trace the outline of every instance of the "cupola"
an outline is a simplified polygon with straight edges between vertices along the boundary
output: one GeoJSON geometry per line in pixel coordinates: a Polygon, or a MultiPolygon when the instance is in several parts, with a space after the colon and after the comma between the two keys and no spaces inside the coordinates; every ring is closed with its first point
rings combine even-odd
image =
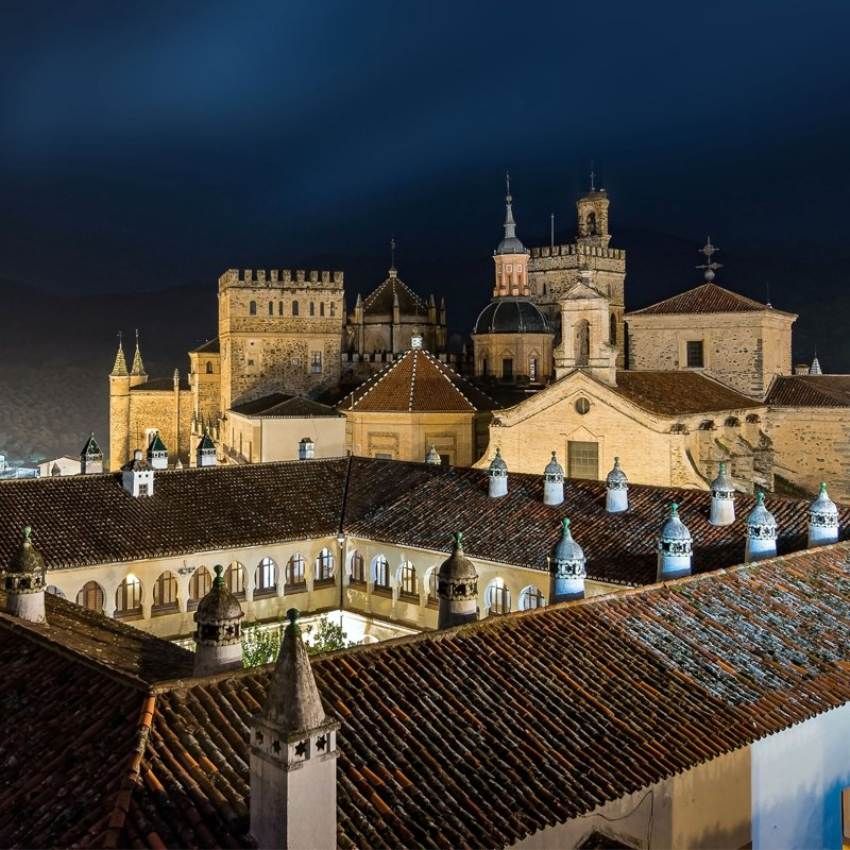
{"type": "Polygon", "coordinates": [[[606,511],[612,513],[624,512],[628,510],[628,479],[621,467],[619,457],[614,457],[614,466],[608,474],[606,480],[606,511]]]}
{"type": "Polygon", "coordinates": [[[155,432],[151,438],[147,451],[147,455],[148,461],[152,469],[159,470],[167,469],[168,463],[168,452],[166,447],[160,436],[159,432],[155,432]]]}
{"type": "Polygon", "coordinates": [[[132,497],[146,497],[153,496],[154,490],[154,471],[152,467],[145,459],[142,450],[136,449],[133,455],[133,459],[129,461],[121,468],[122,476],[122,486],[132,497]]]}
{"type": "Polygon", "coordinates": [[[462,533],[458,532],[454,536],[451,556],[440,566],[438,573],[438,590],[439,604],[438,629],[446,628],[478,619],[478,575],[474,563],[465,556],[462,546],[462,533]]]}
{"type": "Polygon", "coordinates": [[[545,468],[543,477],[544,479],[544,504],[551,506],[556,506],[562,504],[564,500],[564,470],[558,462],[555,451],[553,451],[549,462],[545,468]]]}
{"type": "Polygon", "coordinates": [[[777,554],[777,527],[775,517],[767,510],[763,491],[758,491],[756,495],[756,504],[746,519],[747,535],[745,553],[745,561],[749,562],[772,557],[777,554]]]}
{"type": "Polygon", "coordinates": [[[735,519],[735,489],[726,471],[726,462],[720,462],[717,476],[711,483],[711,498],[709,522],[716,526],[724,526],[733,523],[735,519]]]}
{"type": "Polygon", "coordinates": [[[550,598],[553,603],[567,601],[573,599],[583,598],[585,594],[586,559],[582,549],[571,535],[569,518],[563,518],[562,523],[562,533],[559,541],[550,560],[550,598]]]}
{"type": "Polygon", "coordinates": [[[506,495],[508,491],[508,470],[507,465],[501,455],[499,446],[497,447],[495,454],[489,466],[488,471],[489,481],[488,490],[490,498],[498,498],[506,495]]]}
{"type": "Polygon", "coordinates": [[[252,719],[250,731],[250,831],[257,847],[293,850],[337,850],[337,734],[340,723],[328,718],[324,710],[298,623],[298,611],[290,608],[277,662],[270,678],[267,695],[261,711],[252,719]]]}
{"type": "Polygon", "coordinates": [[[17,552],[2,571],[2,586],[6,597],[5,606],[6,612],[21,619],[37,623],[45,622],[45,566],[43,557],[34,546],[31,540],[31,528],[28,526],[23,529],[23,539],[17,552]]]}
{"type": "Polygon", "coordinates": [[[675,502],[670,505],[670,513],[662,526],[658,544],[658,559],[657,580],[662,581],[691,574],[692,550],[692,535],[679,517],[678,506],[675,502]]]}
{"type": "Polygon", "coordinates": [[[313,459],[315,452],[315,444],[311,437],[304,437],[299,441],[298,454],[299,460],[313,459]]]}
{"type": "Polygon", "coordinates": [[[809,511],[808,538],[807,546],[811,547],[834,543],[839,540],[839,519],[838,510],[835,504],[828,495],[826,482],[821,482],[818,497],[811,503],[809,511]]]}
{"type": "Polygon", "coordinates": [[[86,474],[103,473],[103,454],[92,432],[84,445],[80,453],[81,473],[86,474]]]}
{"type": "Polygon", "coordinates": [[[244,615],[238,600],[227,587],[223,575],[223,567],[217,564],[214,568],[215,576],[209,591],[200,601],[194,615],[197,626],[194,636],[196,646],[194,670],[195,675],[202,675],[223,670],[242,667],[241,622],[244,615]]]}
{"type": "Polygon", "coordinates": [[[425,463],[432,465],[441,465],[442,461],[440,456],[434,445],[432,444],[429,449],[426,455],[425,459],[425,463]]]}
{"type": "Polygon", "coordinates": [[[207,431],[205,430],[196,450],[197,464],[200,467],[209,467],[217,465],[216,449],[214,444],[207,431]]]}

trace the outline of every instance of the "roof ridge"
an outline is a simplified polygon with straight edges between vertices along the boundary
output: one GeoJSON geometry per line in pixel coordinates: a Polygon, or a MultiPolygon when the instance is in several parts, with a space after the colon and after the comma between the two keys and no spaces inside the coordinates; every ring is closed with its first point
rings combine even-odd
{"type": "Polygon", "coordinates": [[[424,351],[427,358],[435,367],[437,371],[449,384],[454,390],[470,407],[474,412],[478,412],[478,409],[455,382],[452,378],[452,374],[460,378],[461,376],[445,364],[443,364],[428,351],[424,351]]]}
{"type": "MultiPolygon", "coordinates": [[[[637,310],[628,311],[632,314],[644,313],[662,305],[681,299],[685,296],[709,289],[717,290],[731,296],[739,301],[755,307],[761,310],[769,310],[780,312],[771,306],[721,285],[713,281],[707,281],[676,293],[637,310]]],[[[725,312],[719,310],[715,312],[725,312]]]]}
{"type": "Polygon", "coordinates": [[[365,389],[351,405],[352,410],[386,377],[404,360],[406,355],[388,364],[381,370],[354,389],[353,391],[340,402],[340,407],[349,398],[365,387],[365,389]]]}
{"type": "Polygon", "coordinates": [[[140,711],[137,732],[137,743],[130,760],[129,768],[125,774],[115,795],[113,806],[103,838],[102,846],[106,848],[118,848],[133,794],[138,786],[141,772],[141,763],[147,748],[156,708],[156,693],[149,692],[143,702],[140,711]]]}

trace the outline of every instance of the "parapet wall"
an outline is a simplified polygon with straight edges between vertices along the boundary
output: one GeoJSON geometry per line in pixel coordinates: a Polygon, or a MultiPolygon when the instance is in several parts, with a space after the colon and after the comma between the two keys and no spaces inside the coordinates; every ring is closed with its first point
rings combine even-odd
{"type": "Polygon", "coordinates": [[[307,271],[303,270],[275,269],[228,269],[219,277],[219,288],[223,289],[231,287],[290,287],[299,289],[312,287],[342,289],[344,282],[344,275],[343,271],[313,270],[307,271]]]}
{"type": "Polygon", "coordinates": [[[625,250],[608,248],[597,246],[572,243],[552,246],[534,247],[530,249],[530,258],[542,258],[575,255],[595,256],[613,259],[624,260],[626,255],[625,250]]]}

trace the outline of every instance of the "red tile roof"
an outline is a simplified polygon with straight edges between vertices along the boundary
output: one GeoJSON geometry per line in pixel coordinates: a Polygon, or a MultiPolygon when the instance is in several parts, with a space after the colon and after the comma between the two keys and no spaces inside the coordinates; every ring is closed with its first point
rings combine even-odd
{"type": "Polygon", "coordinates": [[[850,407],[850,375],[808,375],[806,376],[779,376],[772,383],[767,395],[766,403],[772,406],[783,407],[850,407]]]}
{"type": "MultiPolygon", "coordinates": [[[[564,505],[550,508],[542,503],[542,475],[510,473],[508,496],[498,499],[488,498],[488,471],[361,458],[259,464],[156,472],[154,497],[135,499],[123,491],[118,474],[0,481],[0,562],[16,553],[22,526],[31,525],[33,540],[51,569],[189,554],[337,534],[341,526],[350,534],[447,553],[452,531],[464,530],[466,553],[479,558],[546,571],[546,559],[559,539],[560,520],[567,514],[572,520],[574,533],[588,557],[588,576],[601,581],[641,585],[655,580],[655,537],[672,500],[681,504],[681,516],[695,537],[694,566],[696,572],[730,566],[742,561],[745,535],[744,518],[753,505],[753,498],[737,495],[737,522],[718,528],[708,523],[710,495],[707,491],[631,485],[629,512],[606,514],[604,481],[566,480],[564,505]]],[[[779,552],[788,552],[805,546],[808,502],[769,496],[768,504],[780,527],[779,552]]],[[[850,536],[850,507],[840,507],[841,534],[850,536]]]]}
{"type": "Polygon", "coordinates": [[[764,406],[762,402],[756,401],[701,373],[692,371],[657,371],[623,370],[616,373],[617,385],[615,391],[643,409],[667,416],[674,416],[744,409],[764,406]]]}
{"type": "MultiPolygon", "coordinates": [[[[339,848],[498,848],[575,817],[850,701],[850,574],[845,543],[649,588],[557,606],[317,657],[312,664],[327,713],[340,722],[337,819],[339,848]]],[[[66,654],[57,637],[57,652],[27,639],[0,642],[0,673],[3,677],[4,763],[0,784],[0,844],[163,847],[249,847],[248,729],[266,694],[270,667],[154,685],[154,700],[93,674],[66,654]]]]}
{"type": "Polygon", "coordinates": [[[709,313],[750,312],[769,310],[773,308],[755,300],[731,291],[713,283],[705,283],[644,308],[629,312],[627,315],[709,313]]]}
{"type": "Polygon", "coordinates": [[[302,418],[319,416],[326,417],[342,417],[333,407],[302,396],[295,396],[276,392],[257,399],[231,406],[233,412],[249,416],[302,418]]]}
{"type": "Polygon", "coordinates": [[[339,409],[366,412],[472,412],[493,409],[495,402],[427,351],[420,349],[412,349],[355,389],[339,405],[339,409]]]}

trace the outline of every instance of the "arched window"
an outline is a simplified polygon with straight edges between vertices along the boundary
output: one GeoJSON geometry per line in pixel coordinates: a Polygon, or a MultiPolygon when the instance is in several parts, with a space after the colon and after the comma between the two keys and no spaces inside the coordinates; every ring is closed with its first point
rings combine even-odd
{"type": "Polygon", "coordinates": [[[492,581],[487,589],[486,601],[490,614],[505,614],[510,612],[511,608],[511,598],[510,591],[504,583],[502,579],[498,578],[492,581]]]}
{"type": "Polygon", "coordinates": [[[589,362],[590,346],[590,326],[588,320],[584,319],[576,323],[575,338],[575,348],[574,353],[577,366],[587,366],[589,362]]]}
{"type": "Polygon", "coordinates": [[[545,602],[542,592],[535,586],[527,586],[521,592],[519,600],[519,606],[520,610],[529,610],[539,608],[544,606],[545,602]]]}
{"type": "Polygon", "coordinates": [[[305,561],[303,557],[300,553],[295,553],[288,561],[286,566],[285,583],[285,592],[288,593],[301,590],[305,587],[305,561]]]}
{"type": "Polygon", "coordinates": [[[54,585],[48,585],[45,589],[46,593],[62,598],[66,598],[64,593],[61,589],[54,585]]]}
{"type": "Polygon", "coordinates": [[[294,316],[298,316],[299,314],[299,302],[297,301],[293,301],[292,304],[292,315],[294,316]]]}
{"type": "Polygon", "coordinates": [[[351,567],[350,584],[355,585],[366,585],[366,580],[364,558],[358,551],[354,551],[351,558],[351,567]]]}
{"type": "Polygon", "coordinates": [[[334,579],[334,559],[333,555],[329,549],[323,548],[317,556],[315,563],[315,583],[333,583],[334,579]]]}
{"type": "Polygon", "coordinates": [[[593,236],[597,235],[597,224],[596,213],[592,211],[588,213],[586,220],[586,228],[588,236],[593,236]]]}
{"type": "Polygon", "coordinates": [[[212,579],[210,572],[205,566],[200,566],[193,574],[190,579],[189,586],[188,610],[193,610],[197,607],[199,602],[210,590],[212,579]]]}
{"type": "Polygon", "coordinates": [[[277,566],[274,560],[269,557],[264,557],[260,562],[256,571],[254,596],[272,595],[276,592],[277,578],[277,566]]]}
{"type": "Polygon", "coordinates": [[[142,613],[142,586],[140,580],[132,574],[123,579],[116,592],[116,607],[115,616],[121,618],[127,618],[140,617],[142,613]]]}
{"type": "Polygon", "coordinates": [[[206,368],[206,374],[213,374],[213,366],[212,362],[208,361],[207,360],[205,370],[206,368]]]}
{"type": "Polygon", "coordinates": [[[438,567],[432,567],[428,572],[426,579],[426,584],[428,591],[428,596],[427,601],[430,606],[437,606],[439,602],[438,589],[438,575],[439,571],[438,567]]]}
{"type": "Polygon", "coordinates": [[[390,588],[389,563],[384,554],[379,554],[373,558],[371,567],[372,581],[375,589],[388,591],[390,588]]]}
{"type": "Polygon", "coordinates": [[[76,599],[77,604],[89,610],[102,613],[104,604],[104,592],[98,583],[94,581],[88,581],[78,593],[76,599]]]}
{"type": "Polygon", "coordinates": [[[249,304],[249,311],[250,315],[256,315],[257,313],[257,306],[256,301],[251,300],[249,304]]]}
{"type": "Polygon", "coordinates": [[[169,570],[159,575],[153,587],[153,600],[152,613],[156,614],[170,611],[174,611],[178,609],[178,586],[177,579],[169,570]]]}
{"type": "Polygon", "coordinates": [[[309,314],[311,317],[315,315],[315,303],[313,302],[309,302],[309,314]]]}
{"type": "Polygon", "coordinates": [[[225,585],[230,592],[235,596],[240,599],[244,598],[245,592],[244,584],[245,582],[245,573],[244,566],[237,561],[233,561],[227,568],[224,574],[225,585]]]}
{"type": "Polygon", "coordinates": [[[415,566],[411,561],[406,561],[402,563],[399,573],[399,583],[400,595],[404,597],[418,599],[418,592],[415,566]]]}
{"type": "Polygon", "coordinates": [[[609,321],[609,341],[612,346],[616,346],[617,342],[617,320],[615,315],[611,313],[609,321]]]}

